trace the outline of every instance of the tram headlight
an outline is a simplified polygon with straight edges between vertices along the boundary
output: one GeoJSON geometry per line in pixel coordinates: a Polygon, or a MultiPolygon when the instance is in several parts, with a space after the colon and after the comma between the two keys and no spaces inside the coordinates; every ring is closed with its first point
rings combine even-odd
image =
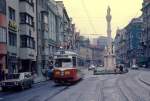
{"type": "Polygon", "coordinates": [[[66,75],[70,75],[70,71],[65,71],[64,75],[65,74],[66,75]]]}
{"type": "Polygon", "coordinates": [[[60,72],[59,71],[55,71],[55,75],[60,75],[60,72]]]}

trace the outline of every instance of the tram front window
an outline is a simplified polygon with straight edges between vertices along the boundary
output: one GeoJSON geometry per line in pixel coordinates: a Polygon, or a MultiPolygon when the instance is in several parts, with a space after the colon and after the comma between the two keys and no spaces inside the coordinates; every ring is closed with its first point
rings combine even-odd
{"type": "Polygon", "coordinates": [[[72,63],[71,59],[56,59],[55,62],[55,67],[60,68],[61,67],[66,68],[74,66],[72,64],[72,63]]]}

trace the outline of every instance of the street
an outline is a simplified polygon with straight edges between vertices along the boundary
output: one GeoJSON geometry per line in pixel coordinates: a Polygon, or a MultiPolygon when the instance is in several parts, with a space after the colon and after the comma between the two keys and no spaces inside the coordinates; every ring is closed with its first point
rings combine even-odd
{"type": "Polygon", "coordinates": [[[85,71],[85,75],[83,80],[74,85],[70,86],[68,86],[62,85],[64,86],[54,84],[52,81],[43,82],[39,84],[35,84],[32,89],[28,89],[24,91],[14,91],[4,92],[0,92],[0,101],[150,101],[150,86],[147,85],[140,81],[138,77],[139,77],[140,73],[143,73],[147,71],[141,70],[130,70],[129,73],[125,74],[109,75],[92,75],[92,71],[85,71]]]}

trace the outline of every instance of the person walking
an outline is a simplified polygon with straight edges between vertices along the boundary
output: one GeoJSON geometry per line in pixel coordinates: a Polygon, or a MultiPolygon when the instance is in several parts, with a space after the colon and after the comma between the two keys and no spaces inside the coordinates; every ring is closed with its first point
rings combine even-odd
{"type": "Polygon", "coordinates": [[[121,65],[119,66],[120,72],[123,72],[123,66],[121,65]]]}
{"type": "Polygon", "coordinates": [[[52,72],[53,66],[53,62],[51,60],[48,70],[48,75],[49,79],[52,79],[52,72]]]}

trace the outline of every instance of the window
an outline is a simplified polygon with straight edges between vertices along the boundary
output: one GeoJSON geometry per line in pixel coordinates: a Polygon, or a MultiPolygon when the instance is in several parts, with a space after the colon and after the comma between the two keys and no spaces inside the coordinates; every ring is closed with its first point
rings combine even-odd
{"type": "Polygon", "coordinates": [[[23,35],[19,36],[21,37],[21,47],[24,48],[28,48],[35,49],[35,42],[34,38],[33,38],[29,36],[23,35]]]}
{"type": "Polygon", "coordinates": [[[42,15],[44,16],[43,19],[44,23],[48,24],[48,16],[46,15],[42,15]]]}
{"type": "Polygon", "coordinates": [[[17,44],[17,37],[16,33],[10,32],[9,33],[9,45],[12,46],[16,46],[17,44]]]}
{"type": "Polygon", "coordinates": [[[0,28],[0,42],[6,42],[6,29],[1,27],[0,28]]]}
{"type": "Polygon", "coordinates": [[[15,17],[15,10],[13,8],[9,7],[9,19],[13,20],[17,19],[15,17]]]}
{"type": "Polygon", "coordinates": [[[0,13],[6,14],[6,1],[4,0],[0,0],[0,13]]]}
{"type": "Polygon", "coordinates": [[[23,24],[27,24],[31,26],[35,26],[34,25],[33,19],[34,20],[32,16],[26,13],[20,13],[20,23],[23,24]]]}

